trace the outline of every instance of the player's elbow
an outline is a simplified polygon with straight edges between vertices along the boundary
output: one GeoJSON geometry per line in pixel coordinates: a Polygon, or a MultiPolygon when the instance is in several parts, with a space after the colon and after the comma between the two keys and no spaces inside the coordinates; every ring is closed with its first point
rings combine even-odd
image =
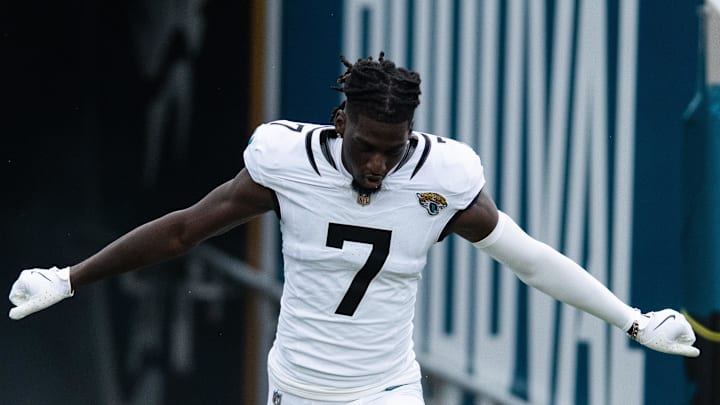
{"type": "Polygon", "coordinates": [[[172,239],[168,245],[169,256],[174,257],[183,255],[187,253],[195,247],[198,243],[194,243],[186,238],[182,234],[172,239]]]}
{"type": "Polygon", "coordinates": [[[176,256],[182,255],[187,253],[200,244],[202,240],[197,238],[187,227],[183,227],[183,228],[179,230],[174,239],[173,248],[176,256]]]}
{"type": "Polygon", "coordinates": [[[185,219],[182,213],[177,212],[168,215],[166,218],[167,222],[166,231],[166,244],[165,248],[168,256],[173,257],[179,256],[187,253],[200,243],[194,235],[191,228],[185,219]]]}

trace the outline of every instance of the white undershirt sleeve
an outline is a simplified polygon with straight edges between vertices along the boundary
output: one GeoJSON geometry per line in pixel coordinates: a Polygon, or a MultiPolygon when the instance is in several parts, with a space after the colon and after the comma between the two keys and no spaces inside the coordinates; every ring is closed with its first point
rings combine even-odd
{"type": "Polygon", "coordinates": [[[525,283],[549,295],[554,298],[600,318],[626,332],[640,313],[623,302],[601,283],[579,265],[553,248],[529,236],[505,213],[499,212],[498,224],[488,236],[473,244],[478,248],[509,268],[525,283]]]}

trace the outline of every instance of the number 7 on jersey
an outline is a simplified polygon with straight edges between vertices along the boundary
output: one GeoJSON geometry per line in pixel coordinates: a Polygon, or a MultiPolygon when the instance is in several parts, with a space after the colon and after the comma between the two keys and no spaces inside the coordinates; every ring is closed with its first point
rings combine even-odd
{"type": "Polygon", "coordinates": [[[355,275],[348,290],[343,297],[335,312],[336,314],[352,316],[356,310],[368,289],[370,284],[380,271],[386,260],[389,253],[391,237],[391,231],[343,224],[329,223],[326,246],[342,249],[344,242],[349,241],[368,244],[372,245],[372,249],[365,264],[355,275]]]}

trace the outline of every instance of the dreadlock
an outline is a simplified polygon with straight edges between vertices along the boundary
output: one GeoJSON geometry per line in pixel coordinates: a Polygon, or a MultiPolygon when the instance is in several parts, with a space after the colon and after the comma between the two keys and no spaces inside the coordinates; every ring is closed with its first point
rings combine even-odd
{"type": "Polygon", "coordinates": [[[361,114],[386,123],[396,123],[412,120],[415,109],[419,105],[420,85],[421,80],[418,73],[402,68],[398,68],[392,61],[384,59],[384,52],[381,52],[377,61],[373,60],[372,55],[366,59],[358,59],[356,63],[352,64],[342,55],[339,59],[348,70],[337,78],[338,85],[335,89],[345,94],[346,98],[333,112],[333,117],[338,110],[344,109],[348,103],[352,108],[352,112],[361,114]]]}

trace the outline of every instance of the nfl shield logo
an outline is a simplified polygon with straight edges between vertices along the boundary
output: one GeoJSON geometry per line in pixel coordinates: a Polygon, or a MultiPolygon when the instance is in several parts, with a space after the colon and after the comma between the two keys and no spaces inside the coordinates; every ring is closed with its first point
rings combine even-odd
{"type": "Polygon", "coordinates": [[[272,400],[272,404],[275,405],[280,405],[281,403],[282,398],[282,394],[277,390],[276,389],[273,393],[272,400]]]}
{"type": "Polygon", "coordinates": [[[370,202],[370,195],[365,193],[360,193],[362,194],[359,194],[357,199],[357,203],[363,206],[365,206],[369,204],[370,202]]]}

